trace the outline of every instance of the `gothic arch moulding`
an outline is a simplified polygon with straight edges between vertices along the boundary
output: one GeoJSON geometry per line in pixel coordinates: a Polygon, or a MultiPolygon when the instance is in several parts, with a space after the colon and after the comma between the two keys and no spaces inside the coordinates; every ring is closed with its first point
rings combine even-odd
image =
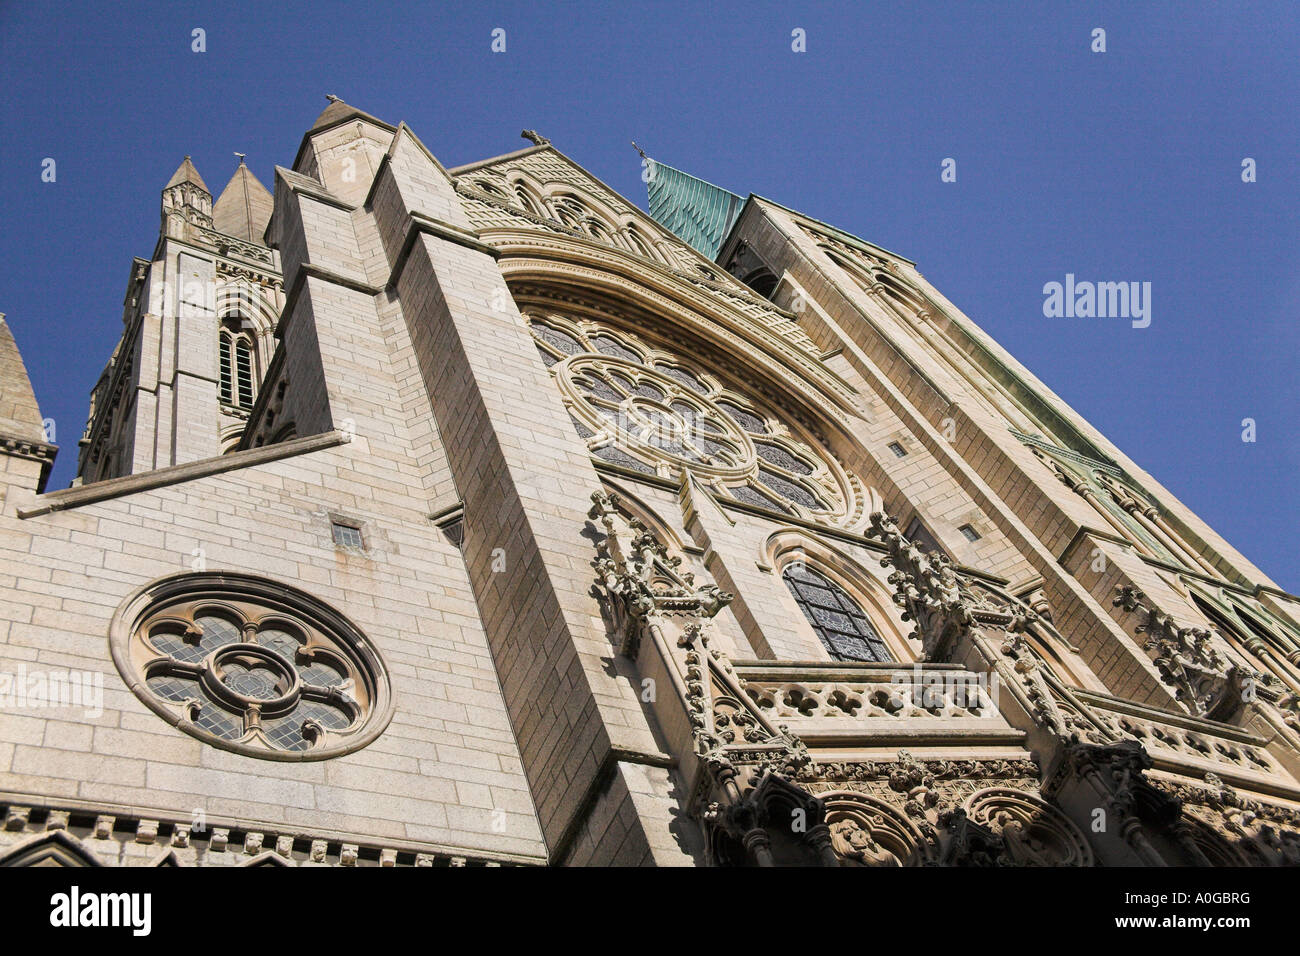
{"type": "Polygon", "coordinates": [[[694,351],[671,348],[639,331],[633,332],[618,324],[572,316],[571,311],[526,304],[522,310],[543,361],[549,367],[577,429],[594,457],[629,471],[671,479],[688,472],[722,498],[772,512],[853,528],[865,527],[871,495],[856,474],[844,467],[819,434],[780,407],[753,395],[741,377],[720,374],[694,358],[694,351]]]}
{"type": "Polygon", "coordinates": [[[616,509],[628,518],[635,518],[647,527],[656,538],[667,550],[670,556],[684,557],[691,548],[678,530],[661,516],[656,509],[637,494],[627,484],[617,482],[602,476],[602,482],[608,490],[618,496],[616,509]]]}
{"type": "Polygon", "coordinates": [[[933,862],[933,851],[929,842],[912,821],[886,802],[864,793],[844,790],[819,794],[826,808],[825,821],[831,832],[832,845],[843,866],[877,866],[884,867],[921,866],[933,862]]]}
{"type": "MultiPolygon", "coordinates": [[[[920,644],[906,638],[912,628],[904,623],[887,584],[875,576],[862,562],[840,549],[801,529],[785,528],[772,533],[767,539],[759,557],[759,566],[768,567],[780,582],[786,570],[796,563],[801,563],[827,578],[846,592],[865,613],[897,662],[907,663],[919,659],[920,644]]],[[[782,585],[779,589],[794,622],[804,620],[786,586],[782,585]]],[[[879,511],[879,495],[870,488],[873,505],[879,511]]]]}
{"type": "Polygon", "coordinates": [[[736,292],[705,290],[678,274],[647,266],[623,250],[561,235],[512,233],[492,237],[503,253],[499,266],[521,311],[533,306],[563,312],[575,319],[589,319],[621,325],[726,372],[799,418],[806,426],[833,432],[835,440],[860,445],[857,435],[863,403],[860,396],[820,360],[818,350],[797,324],[737,282],[736,292]]]}
{"type": "Polygon", "coordinates": [[[30,866],[53,867],[96,867],[104,865],[81,841],[69,834],[65,830],[59,829],[35,835],[14,845],[0,854],[0,867],[23,867],[30,866]]]}
{"type": "Polygon", "coordinates": [[[1012,788],[995,787],[977,791],[963,803],[968,819],[998,834],[1004,845],[1004,858],[1016,866],[1093,866],[1095,858],[1088,840],[1075,824],[1059,810],[1036,795],[1012,788]]]}

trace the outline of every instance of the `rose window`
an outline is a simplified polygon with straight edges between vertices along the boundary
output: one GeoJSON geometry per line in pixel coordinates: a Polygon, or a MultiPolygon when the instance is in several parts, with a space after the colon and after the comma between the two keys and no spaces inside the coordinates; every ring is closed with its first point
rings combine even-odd
{"type": "Polygon", "coordinates": [[[227,573],[219,576],[186,575],[164,580],[159,586],[166,595],[140,594],[115,622],[114,656],[133,690],[155,711],[190,734],[225,748],[273,759],[312,759],[353,750],[369,741],[382,727],[373,718],[387,707],[389,695],[377,655],[357,630],[333,611],[290,589],[227,573]],[[202,586],[209,578],[220,585],[214,588],[202,586]]]}
{"type": "Polygon", "coordinates": [[[556,378],[577,429],[595,458],[641,473],[668,477],[687,469],[723,496],[774,511],[850,525],[861,518],[863,508],[859,482],[809,436],[804,436],[782,417],[708,372],[670,352],[654,348],[626,332],[549,314],[528,317],[539,351],[556,378]]]}

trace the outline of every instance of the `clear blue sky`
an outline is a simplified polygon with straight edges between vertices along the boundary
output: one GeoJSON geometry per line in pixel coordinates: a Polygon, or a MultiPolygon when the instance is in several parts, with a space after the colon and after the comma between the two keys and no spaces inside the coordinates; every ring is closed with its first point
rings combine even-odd
{"type": "Polygon", "coordinates": [[[1300,537],[1296,533],[1300,188],[1300,10],[1296,3],[690,3],[454,4],[170,2],[64,6],[0,3],[0,302],[26,359],[43,412],[56,419],[61,453],[50,488],[69,483],[90,390],[121,331],[121,303],[132,255],[149,257],[158,232],[160,188],[188,152],[214,192],[232,175],[237,149],[268,187],[274,163],[290,165],[302,134],[333,93],[391,122],[405,119],[448,167],[520,148],[519,129],[529,126],[644,208],[634,137],[652,156],[729,188],[768,196],[911,258],[942,291],[1108,436],[1287,589],[1300,591],[1300,537]],[[1135,330],[1124,319],[1045,319],[1042,287],[1069,272],[1081,279],[1152,282],[1152,324],[1135,330]],[[955,157],[959,181],[940,183],[940,162],[955,157]],[[57,183],[39,181],[44,157],[57,159],[57,183]],[[1258,183],[1241,182],[1242,158],[1257,160],[1258,183]],[[1090,31],[1107,30],[1107,53],[1090,52],[1090,31]],[[206,30],[207,53],[191,53],[191,30],[206,30]],[[492,29],[506,29],[506,53],[490,52],[492,29]],[[795,27],[807,30],[807,53],[790,51],[795,27]],[[1257,421],[1257,442],[1240,440],[1246,417],[1257,421]]]}

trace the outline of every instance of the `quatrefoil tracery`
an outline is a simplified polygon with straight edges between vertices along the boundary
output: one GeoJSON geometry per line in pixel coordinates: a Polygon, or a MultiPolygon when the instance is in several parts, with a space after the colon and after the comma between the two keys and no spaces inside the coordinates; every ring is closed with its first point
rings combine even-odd
{"type": "Polygon", "coordinates": [[[279,617],[251,618],[228,606],[200,606],[183,615],[157,614],[142,627],[140,642],[146,686],[155,696],[179,708],[192,727],[221,740],[257,745],[281,751],[306,751],[319,745],[327,735],[345,733],[358,724],[364,709],[355,696],[358,684],[348,659],[326,646],[319,636],[279,617]]]}

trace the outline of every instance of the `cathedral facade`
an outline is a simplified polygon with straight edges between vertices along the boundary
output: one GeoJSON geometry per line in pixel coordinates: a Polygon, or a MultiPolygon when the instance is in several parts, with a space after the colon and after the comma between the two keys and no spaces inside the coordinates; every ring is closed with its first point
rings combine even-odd
{"type": "Polygon", "coordinates": [[[414,134],[333,98],[268,191],[242,163],[216,200],[188,156],[163,190],[158,245],[130,266],[121,339],[94,388],[72,488],[45,489],[54,452],[12,336],[0,330],[0,865],[92,866],[866,865],[1281,866],[1300,861],[1300,598],[1287,594],[1001,348],[900,256],[769,200],[735,195],[647,157],[648,216],[530,130],[527,149],[447,170],[414,134]]]}

